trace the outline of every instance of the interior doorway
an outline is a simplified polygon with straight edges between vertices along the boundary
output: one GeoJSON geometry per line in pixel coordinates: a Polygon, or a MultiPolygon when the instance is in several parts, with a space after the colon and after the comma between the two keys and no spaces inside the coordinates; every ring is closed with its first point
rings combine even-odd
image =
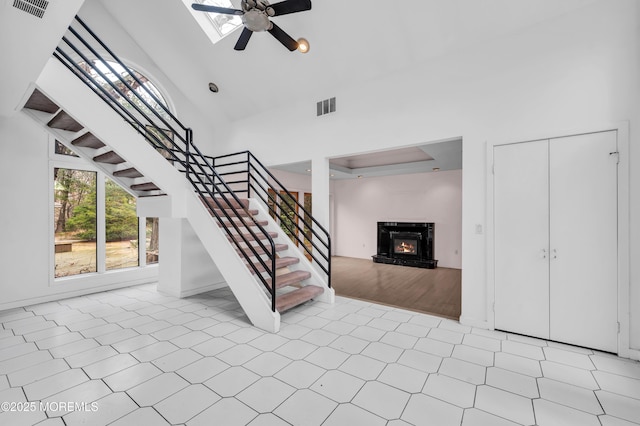
{"type": "MultiPolygon", "coordinates": [[[[330,159],[330,225],[334,263],[332,279],[337,294],[420,311],[457,319],[460,311],[461,264],[462,168],[462,139],[456,139],[375,152],[361,153],[330,159]],[[372,289],[368,300],[364,291],[350,293],[341,289],[340,281],[354,281],[349,276],[366,276],[373,263],[372,256],[376,255],[378,221],[435,222],[435,258],[440,257],[437,270],[431,272],[431,277],[422,275],[427,271],[395,265],[377,265],[387,267],[384,273],[374,273],[382,277],[382,286],[369,279],[372,289]],[[442,306],[452,304],[447,298],[450,294],[456,302],[442,310],[421,308],[412,306],[413,299],[433,298],[433,293],[420,291],[402,301],[381,292],[374,298],[374,287],[400,288],[406,274],[412,275],[417,282],[423,283],[423,291],[434,283],[443,282],[444,271],[450,273],[440,292],[442,306]],[[335,267],[349,263],[345,268],[335,267]]],[[[311,161],[270,167],[290,191],[300,191],[311,187],[311,161]]]]}

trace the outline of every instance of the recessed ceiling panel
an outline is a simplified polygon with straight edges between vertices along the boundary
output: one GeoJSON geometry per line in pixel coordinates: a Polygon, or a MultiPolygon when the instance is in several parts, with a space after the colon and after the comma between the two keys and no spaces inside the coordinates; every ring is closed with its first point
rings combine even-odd
{"type": "Polygon", "coordinates": [[[329,163],[344,167],[353,169],[410,163],[433,160],[433,158],[418,147],[405,148],[390,150],[331,159],[329,163]]]}

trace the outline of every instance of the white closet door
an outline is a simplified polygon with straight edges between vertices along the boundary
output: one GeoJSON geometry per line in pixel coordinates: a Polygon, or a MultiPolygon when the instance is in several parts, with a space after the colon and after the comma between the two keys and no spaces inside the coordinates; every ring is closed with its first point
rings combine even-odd
{"type": "Polygon", "coordinates": [[[495,243],[495,328],[543,338],[549,338],[549,254],[548,155],[548,140],[500,146],[494,147],[494,219],[495,243]]]}
{"type": "Polygon", "coordinates": [[[616,156],[609,153],[617,151],[616,132],[605,132],[554,139],[550,143],[550,250],[550,339],[617,353],[617,173],[616,156]]]}

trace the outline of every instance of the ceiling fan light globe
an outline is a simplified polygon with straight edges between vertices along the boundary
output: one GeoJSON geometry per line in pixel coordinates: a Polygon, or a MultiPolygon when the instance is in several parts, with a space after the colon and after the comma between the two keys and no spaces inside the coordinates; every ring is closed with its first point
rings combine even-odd
{"type": "Polygon", "coordinates": [[[306,53],[309,51],[310,47],[309,42],[304,38],[300,38],[297,40],[298,44],[298,51],[302,53],[306,53]]]}

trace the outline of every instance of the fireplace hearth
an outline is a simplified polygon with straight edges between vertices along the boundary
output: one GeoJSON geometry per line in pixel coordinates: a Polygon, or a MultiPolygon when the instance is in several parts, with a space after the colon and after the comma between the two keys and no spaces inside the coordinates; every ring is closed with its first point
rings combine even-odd
{"type": "Polygon", "coordinates": [[[372,257],[374,262],[379,263],[394,264],[432,269],[437,267],[437,260],[433,259],[434,223],[396,222],[378,222],[377,227],[377,254],[372,257]]]}

